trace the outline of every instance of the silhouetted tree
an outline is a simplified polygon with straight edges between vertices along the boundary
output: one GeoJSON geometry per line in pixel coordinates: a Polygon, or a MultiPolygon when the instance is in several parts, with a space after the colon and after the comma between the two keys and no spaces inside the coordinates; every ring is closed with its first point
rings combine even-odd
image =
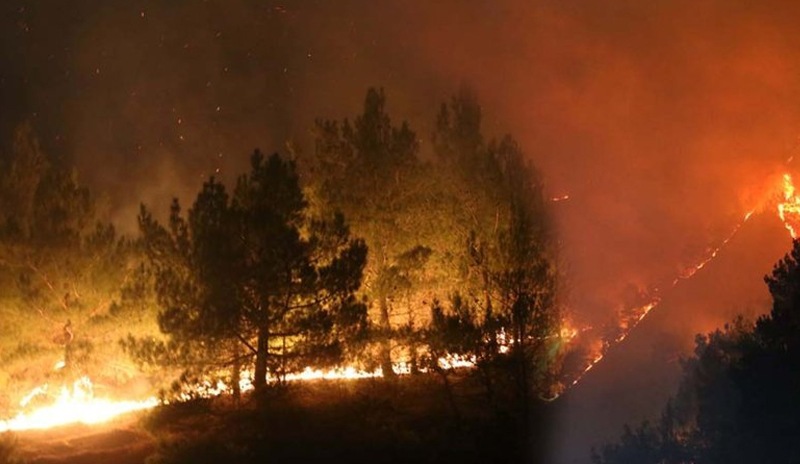
{"type": "Polygon", "coordinates": [[[800,435],[800,344],[797,331],[800,320],[800,242],[794,241],[792,250],[775,267],[765,279],[773,299],[772,311],[752,324],[739,320],[707,336],[698,336],[694,356],[683,363],[684,375],[679,392],[663,415],[671,420],[656,433],[651,429],[641,428],[638,436],[647,436],[650,450],[646,457],[637,457],[635,449],[643,447],[629,438],[632,433],[626,432],[621,443],[608,445],[593,457],[596,463],[752,463],[756,462],[787,463],[800,462],[800,445],[795,438],[800,435]]]}
{"type": "Polygon", "coordinates": [[[232,198],[228,197],[225,187],[212,178],[204,184],[186,218],[182,217],[177,200],[173,204],[168,227],[161,226],[143,206],[139,221],[148,255],[156,273],[156,291],[162,310],[159,315],[159,327],[175,343],[216,355],[205,359],[204,365],[231,365],[233,385],[237,384],[243,349],[255,358],[253,384],[258,391],[266,386],[268,372],[279,373],[302,368],[303,363],[330,364],[342,360],[344,342],[365,329],[365,306],[353,296],[360,285],[367,250],[363,241],[350,238],[348,227],[340,214],[325,220],[315,220],[309,216],[305,198],[300,188],[294,164],[275,155],[265,159],[257,150],[252,157],[250,173],[239,178],[232,198]]]}
{"type": "Polygon", "coordinates": [[[468,273],[461,291],[463,296],[474,309],[477,326],[483,331],[489,347],[483,347],[477,362],[488,391],[493,392],[494,378],[512,378],[518,407],[525,416],[531,396],[547,391],[554,381],[553,374],[557,367],[549,352],[559,330],[560,316],[556,301],[556,268],[540,176],[510,136],[485,143],[481,131],[481,110],[473,94],[463,88],[448,104],[441,107],[434,136],[434,144],[438,158],[448,169],[453,187],[453,195],[461,200],[463,222],[468,231],[464,239],[468,273]],[[502,365],[502,375],[490,375],[502,365]]]}
{"type": "Polygon", "coordinates": [[[423,338],[428,347],[427,355],[423,358],[425,366],[437,374],[442,380],[450,407],[456,418],[460,417],[459,409],[451,383],[450,377],[453,373],[445,363],[453,356],[459,356],[465,359],[476,359],[479,370],[484,367],[482,360],[486,343],[485,332],[476,322],[475,312],[456,294],[451,304],[450,311],[446,311],[437,299],[431,305],[431,319],[423,338]]]}
{"type": "MultiPolygon", "coordinates": [[[[317,121],[315,191],[321,201],[344,211],[359,235],[365,237],[371,251],[363,290],[376,305],[379,338],[383,340],[379,361],[386,373],[391,365],[391,343],[429,323],[429,315],[418,311],[435,299],[448,299],[457,291],[479,310],[477,315],[491,321],[497,314],[507,317],[509,335],[524,341],[513,351],[519,358],[519,390],[529,390],[533,376],[521,360],[532,362],[531,345],[534,330],[539,334],[551,333],[557,316],[553,296],[556,282],[540,179],[511,137],[486,143],[481,132],[481,109],[472,93],[464,89],[440,110],[433,138],[435,157],[430,163],[419,160],[417,138],[405,123],[394,127],[385,109],[385,96],[381,90],[369,89],[362,114],[353,122],[317,121]],[[406,325],[397,323],[398,307],[406,307],[406,325]],[[408,260],[417,250],[427,250],[423,260],[408,260]]],[[[413,362],[415,336],[405,336],[413,362]]]]}
{"type": "Polygon", "coordinates": [[[417,158],[418,146],[416,135],[405,122],[395,127],[385,109],[386,99],[383,90],[370,88],[367,93],[362,112],[353,122],[317,121],[316,130],[317,195],[323,203],[344,212],[356,233],[365,238],[371,252],[366,271],[364,292],[377,307],[377,336],[381,341],[379,359],[382,370],[387,377],[394,375],[392,364],[392,340],[397,337],[398,322],[393,322],[393,307],[399,304],[405,294],[413,293],[417,282],[409,279],[413,267],[418,272],[430,258],[431,250],[425,240],[430,237],[431,222],[425,201],[430,195],[423,166],[417,158]]]}

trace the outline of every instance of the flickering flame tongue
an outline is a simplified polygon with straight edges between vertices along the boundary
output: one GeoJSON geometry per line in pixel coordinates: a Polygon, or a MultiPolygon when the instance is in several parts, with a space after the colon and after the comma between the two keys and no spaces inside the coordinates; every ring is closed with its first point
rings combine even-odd
{"type": "Polygon", "coordinates": [[[793,239],[797,239],[797,231],[800,230],[800,197],[797,196],[793,180],[790,174],[786,173],[783,176],[783,202],[779,202],[777,206],[778,214],[793,239]]]}
{"type": "MultiPolygon", "coordinates": [[[[123,400],[114,400],[95,397],[93,384],[85,375],[69,386],[61,387],[51,404],[30,408],[37,399],[53,397],[48,384],[36,387],[23,397],[19,404],[25,411],[10,419],[4,420],[0,419],[0,432],[43,429],[76,423],[93,424],[107,422],[122,414],[153,408],[160,403],[154,396],[141,401],[123,400]]],[[[324,370],[308,367],[300,373],[288,374],[281,379],[285,381],[348,380],[382,377],[382,370],[365,371],[350,367],[324,370]]],[[[186,400],[197,397],[211,397],[231,393],[231,388],[222,381],[214,382],[210,381],[196,385],[178,399],[186,400]]],[[[470,368],[474,366],[475,359],[454,354],[443,357],[438,360],[441,367],[445,369],[470,368]]],[[[252,372],[244,372],[240,382],[240,388],[242,392],[253,390],[252,372]]],[[[410,373],[410,368],[401,362],[395,365],[396,373],[402,375],[410,373]]],[[[269,381],[279,381],[278,377],[270,374],[269,381]]]]}

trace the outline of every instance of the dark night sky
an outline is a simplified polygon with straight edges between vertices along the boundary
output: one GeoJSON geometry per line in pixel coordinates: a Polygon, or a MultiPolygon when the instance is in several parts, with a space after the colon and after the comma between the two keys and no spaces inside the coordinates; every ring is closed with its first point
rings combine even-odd
{"type": "MultiPolygon", "coordinates": [[[[788,157],[797,153],[800,124],[800,5],[796,2],[727,0],[443,1],[157,1],[126,0],[6,1],[0,7],[0,128],[6,141],[11,126],[30,119],[48,150],[76,163],[83,179],[108,196],[111,216],[123,229],[132,227],[139,201],[163,208],[174,194],[186,196],[217,169],[226,180],[241,170],[253,148],[282,151],[287,139],[307,153],[314,117],[339,118],[356,114],[368,85],[385,87],[394,119],[408,119],[417,131],[424,151],[437,106],[464,81],[475,89],[483,103],[487,133],[512,132],[543,171],[550,194],[570,193],[570,201],[554,204],[573,307],[579,318],[596,325],[603,322],[630,288],[648,288],[670,279],[724,238],[744,212],[756,205],[788,157]]],[[[764,298],[764,292],[726,297],[725,289],[703,301],[719,301],[708,309],[692,308],[691,325],[681,327],[682,339],[721,323],[736,308],[764,298]]],[[[729,276],[731,288],[761,288],[759,284],[729,276]]],[[[753,248],[775,237],[751,238],[753,248]]],[[[764,263],[763,255],[741,264],[764,263]]]]}
{"type": "Polygon", "coordinates": [[[223,175],[238,171],[254,147],[281,151],[288,139],[306,139],[315,116],[339,117],[356,112],[367,85],[385,85],[390,91],[405,66],[402,47],[386,46],[378,24],[391,19],[391,13],[342,2],[335,7],[327,2],[268,2],[228,1],[222,2],[75,1],[69,2],[21,2],[4,4],[2,69],[3,125],[8,128],[22,119],[31,119],[48,149],[75,160],[87,180],[111,196],[117,220],[128,224],[138,201],[159,202],[158,198],[194,190],[201,179],[221,168],[223,175]]]}

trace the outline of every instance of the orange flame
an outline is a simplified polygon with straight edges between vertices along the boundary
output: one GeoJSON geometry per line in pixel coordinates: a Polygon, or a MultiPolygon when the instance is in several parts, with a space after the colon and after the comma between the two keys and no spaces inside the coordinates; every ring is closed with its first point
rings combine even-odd
{"type": "MultiPolygon", "coordinates": [[[[92,383],[88,377],[81,377],[69,388],[65,386],[61,388],[53,404],[36,409],[30,412],[23,412],[8,420],[0,420],[0,432],[39,429],[49,428],[72,423],[95,424],[105,422],[122,414],[154,407],[159,403],[154,397],[139,401],[118,401],[106,399],[95,398],[92,383]]],[[[20,406],[25,407],[36,397],[47,395],[50,386],[46,384],[34,389],[20,401],[20,406]]]]}
{"type": "MultiPolygon", "coordinates": [[[[93,424],[103,423],[123,414],[154,408],[160,401],[153,397],[138,401],[122,401],[95,397],[93,383],[85,375],[68,387],[62,387],[51,404],[26,411],[35,398],[49,398],[51,388],[47,383],[32,389],[18,404],[24,410],[14,417],[6,420],[0,419],[0,432],[45,429],[74,423],[93,424]]],[[[324,370],[307,367],[299,373],[288,374],[281,379],[289,382],[321,380],[349,380],[384,377],[381,368],[371,371],[361,370],[351,366],[324,370]]],[[[232,389],[223,381],[208,381],[192,386],[191,390],[179,395],[178,401],[183,401],[198,397],[207,398],[231,393],[232,389]]],[[[472,368],[476,359],[456,354],[451,354],[438,359],[438,364],[444,369],[472,368]]],[[[253,389],[252,372],[244,371],[239,381],[240,391],[245,392],[253,389]]],[[[410,366],[403,362],[394,364],[395,373],[400,375],[410,374],[411,370],[410,366]]],[[[269,381],[278,381],[279,377],[273,374],[268,374],[269,381]]]]}
{"type": "Polygon", "coordinates": [[[788,172],[783,175],[783,197],[784,201],[778,203],[777,208],[779,217],[783,222],[785,227],[793,239],[797,239],[797,231],[800,226],[800,197],[797,196],[795,187],[791,176],[788,172]]]}

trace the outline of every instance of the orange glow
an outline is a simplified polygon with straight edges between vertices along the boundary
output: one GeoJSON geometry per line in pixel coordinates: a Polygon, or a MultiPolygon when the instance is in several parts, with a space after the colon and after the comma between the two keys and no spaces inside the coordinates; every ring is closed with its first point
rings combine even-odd
{"type": "Polygon", "coordinates": [[[569,341],[575,338],[578,334],[579,330],[573,326],[566,320],[562,322],[562,326],[559,332],[559,335],[562,340],[569,341]]]}
{"type": "MultiPolygon", "coordinates": [[[[113,418],[126,413],[152,408],[158,404],[157,399],[153,397],[138,401],[117,401],[95,397],[92,384],[88,377],[81,377],[70,387],[62,387],[51,405],[41,407],[29,412],[22,412],[7,420],[0,420],[0,432],[13,431],[18,431],[49,428],[72,423],[95,424],[105,422],[113,418]]],[[[49,386],[45,384],[34,389],[20,401],[20,406],[24,408],[35,398],[48,395],[49,386]]]]}
{"type": "MultiPolygon", "coordinates": [[[[47,384],[35,388],[21,399],[19,405],[24,410],[12,418],[0,421],[0,432],[48,428],[73,423],[95,424],[104,422],[126,413],[153,408],[160,402],[153,397],[137,401],[120,401],[95,397],[92,384],[88,377],[82,377],[69,387],[62,387],[55,395],[47,384]],[[34,399],[51,398],[51,404],[26,411],[34,399]]],[[[680,281],[689,279],[713,260],[757,211],[768,209],[776,212],[792,238],[796,240],[800,225],[800,197],[789,172],[780,177],[780,184],[771,188],[767,201],[762,202],[759,207],[748,210],[725,238],[694,265],[687,267],[674,278],[668,289],[675,287],[680,281]]],[[[597,344],[587,362],[579,374],[568,383],[570,387],[578,384],[587,373],[603,360],[611,346],[623,342],[661,301],[661,292],[655,290],[648,298],[649,302],[631,310],[619,322],[620,333],[612,340],[597,344]]],[[[269,375],[269,381],[349,380],[384,377],[381,370],[367,371],[350,366],[325,370],[309,367],[298,373],[292,373],[280,378],[274,374],[269,375]]],[[[179,398],[184,400],[194,397],[210,397],[231,393],[231,388],[222,381],[213,382],[209,381],[196,386],[179,398]]],[[[461,355],[452,354],[438,359],[438,364],[444,369],[473,368],[476,359],[461,355]]],[[[564,319],[558,332],[543,338],[559,338],[569,343],[588,328],[575,328],[564,319]]],[[[506,353],[514,340],[501,330],[497,337],[500,353],[506,353]]],[[[252,372],[245,371],[239,381],[241,392],[252,391],[252,372]]],[[[410,373],[410,367],[404,363],[395,363],[395,373],[402,375],[410,373]]],[[[569,194],[550,199],[555,202],[569,199],[569,194]]],[[[53,367],[58,371],[65,366],[60,362],[53,367]]],[[[555,400],[562,392],[546,400],[555,400]]]]}
{"type": "MultiPolygon", "coordinates": [[[[599,363],[603,360],[610,346],[623,342],[628,336],[650,313],[661,301],[659,294],[652,294],[649,302],[630,311],[628,316],[619,321],[619,327],[621,331],[611,343],[604,342],[595,348],[592,356],[584,368],[572,381],[569,386],[574,387],[599,363]]],[[[752,209],[744,214],[742,220],[736,224],[726,238],[722,240],[718,246],[710,250],[706,256],[693,265],[686,268],[675,277],[669,288],[673,288],[682,280],[690,279],[699,271],[718,256],[720,252],[737,234],[743,225],[752,217],[756,210],[752,209]]],[[[793,214],[797,214],[797,220],[800,220],[800,202],[793,196],[794,190],[792,190],[791,198],[798,203],[792,203],[796,209],[792,210],[793,214]]],[[[563,390],[552,397],[543,399],[550,401],[557,399],[563,392],[563,390]]],[[[781,216],[790,232],[792,231],[783,216],[781,216]]]]}
{"type": "MultiPolygon", "coordinates": [[[[51,404],[28,411],[21,412],[12,418],[0,421],[0,432],[48,428],[73,423],[95,424],[105,422],[125,413],[153,408],[160,403],[153,397],[138,401],[119,401],[95,397],[92,384],[88,377],[82,377],[70,387],[62,387],[51,404]]],[[[587,364],[568,385],[574,386],[604,358],[610,346],[623,342],[627,337],[661,301],[660,294],[653,293],[646,304],[632,310],[619,323],[620,332],[612,342],[603,342],[594,348],[587,364]]],[[[800,230],[800,200],[791,175],[786,173],[781,176],[780,192],[782,201],[775,201],[775,193],[770,194],[768,204],[775,204],[778,216],[793,239],[800,230]]],[[[382,370],[366,371],[350,366],[326,370],[307,367],[302,372],[288,374],[281,381],[348,380],[383,377],[382,370]]],[[[756,212],[756,207],[746,212],[741,220],[720,244],[694,265],[686,268],[675,277],[669,288],[676,286],[681,280],[689,279],[711,262],[756,212]]],[[[212,382],[208,381],[195,386],[179,398],[185,400],[194,397],[210,397],[231,393],[231,388],[222,381],[212,382]]],[[[476,360],[462,355],[452,354],[438,359],[438,364],[444,369],[473,368],[476,360]]],[[[588,328],[577,329],[564,319],[558,332],[545,338],[558,338],[570,342],[588,328]]],[[[24,411],[34,399],[51,396],[50,386],[46,384],[35,388],[21,399],[19,404],[24,411]]],[[[500,353],[506,353],[514,340],[501,330],[497,337],[500,353]]],[[[252,391],[252,373],[245,371],[239,381],[241,392],[252,391]]],[[[396,363],[395,368],[396,373],[402,375],[410,373],[410,367],[404,363],[396,363]]],[[[569,195],[551,198],[555,202],[569,199],[569,195]]],[[[270,373],[269,380],[274,381],[280,380],[278,376],[270,373]]],[[[58,371],[65,366],[60,362],[53,367],[58,371]]],[[[563,390],[552,397],[546,400],[554,400],[562,394],[563,390]]]]}
{"type": "Polygon", "coordinates": [[[288,381],[304,381],[319,380],[323,379],[328,380],[351,380],[369,378],[382,377],[382,373],[380,369],[370,372],[359,370],[349,365],[348,367],[324,370],[306,367],[301,373],[287,374],[285,380],[288,381]]]}
{"type": "MultiPolygon", "coordinates": [[[[762,200],[757,207],[751,209],[744,214],[741,221],[735,225],[727,237],[723,239],[717,247],[710,250],[706,256],[694,265],[686,268],[677,275],[671,283],[670,288],[674,287],[682,280],[690,279],[699,271],[716,258],[722,249],[733,239],[748,220],[758,211],[763,211],[765,205],[775,206],[778,215],[793,240],[797,238],[797,233],[800,229],[800,197],[793,183],[792,176],[788,173],[784,173],[778,186],[768,188],[766,200],[762,200]],[[775,194],[776,189],[781,192],[780,196],[775,194]],[[782,200],[775,200],[776,196],[782,200]]],[[[632,315],[620,321],[619,326],[622,331],[614,340],[613,344],[622,343],[631,332],[661,301],[659,295],[653,295],[650,302],[631,311],[632,315]]],[[[595,351],[595,353],[586,366],[572,382],[570,386],[576,386],[588,372],[603,359],[610,344],[604,344],[595,351]]],[[[546,400],[555,400],[560,394],[559,394],[546,400]]]]}
{"type": "MultiPolygon", "coordinates": [[[[106,422],[126,413],[154,408],[160,401],[154,397],[137,401],[108,399],[95,397],[93,385],[89,377],[83,376],[69,387],[63,386],[54,398],[49,398],[51,389],[48,383],[34,388],[20,400],[19,405],[23,410],[14,417],[6,420],[0,419],[0,433],[8,431],[20,431],[50,428],[74,423],[95,424],[106,422]],[[28,408],[34,400],[41,401],[51,399],[51,404],[34,408],[28,408]]],[[[298,373],[291,373],[282,378],[274,374],[267,375],[270,381],[278,381],[351,380],[384,377],[381,368],[369,372],[349,366],[325,370],[308,367],[298,373]]],[[[231,393],[232,389],[225,382],[218,380],[201,382],[178,396],[178,401],[185,401],[196,397],[208,398],[231,393]]],[[[438,364],[446,370],[474,367],[475,358],[452,354],[439,359],[438,364]]],[[[253,375],[251,371],[244,371],[239,382],[241,392],[247,392],[253,389],[252,379],[253,375]]],[[[394,368],[397,375],[409,374],[412,369],[405,363],[395,363],[394,368]]]]}

